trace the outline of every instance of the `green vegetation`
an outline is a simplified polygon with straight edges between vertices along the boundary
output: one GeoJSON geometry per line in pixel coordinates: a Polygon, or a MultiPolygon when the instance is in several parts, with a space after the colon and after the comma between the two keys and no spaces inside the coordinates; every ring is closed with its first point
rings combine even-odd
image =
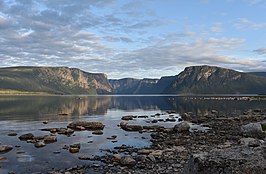
{"type": "Polygon", "coordinates": [[[266,124],[261,124],[262,130],[265,131],[266,131],[266,124]]]}

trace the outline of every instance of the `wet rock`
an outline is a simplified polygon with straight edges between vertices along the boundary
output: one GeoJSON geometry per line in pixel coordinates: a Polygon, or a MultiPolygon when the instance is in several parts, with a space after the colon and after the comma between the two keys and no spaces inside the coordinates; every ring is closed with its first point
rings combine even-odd
{"type": "Polygon", "coordinates": [[[55,136],[45,136],[44,138],[44,142],[47,143],[52,143],[57,141],[57,137],[55,136]]]}
{"type": "Polygon", "coordinates": [[[120,121],[120,126],[122,129],[125,128],[128,124],[128,122],[126,122],[122,121],[121,123],[120,121]]]}
{"type": "Polygon", "coordinates": [[[178,124],[175,125],[173,129],[174,131],[179,132],[188,132],[190,128],[190,126],[188,122],[184,121],[185,122],[182,122],[178,124]]]}
{"type": "Polygon", "coordinates": [[[69,150],[70,153],[78,153],[80,149],[78,148],[70,147],[69,150]]]}
{"type": "Polygon", "coordinates": [[[144,128],[140,125],[127,125],[124,127],[120,127],[124,130],[129,131],[139,131],[143,129],[144,128]]]}
{"type": "Polygon", "coordinates": [[[104,129],[104,127],[103,123],[99,122],[93,122],[79,121],[75,121],[71,123],[66,127],[73,129],[79,129],[76,127],[80,127],[81,126],[87,129],[92,130],[100,130],[104,129]]]}
{"type": "Polygon", "coordinates": [[[136,162],[131,156],[122,156],[120,160],[120,164],[123,166],[133,166],[137,163],[136,162]]]}
{"type": "Polygon", "coordinates": [[[92,134],[97,135],[102,135],[104,133],[102,131],[98,130],[97,131],[93,131],[92,134]]]}
{"type": "Polygon", "coordinates": [[[120,119],[128,121],[129,120],[133,120],[133,119],[138,117],[135,116],[124,116],[120,119]]]}
{"type": "Polygon", "coordinates": [[[8,158],[0,156],[0,161],[6,160],[8,158]]]}
{"type": "Polygon", "coordinates": [[[32,133],[26,133],[28,134],[24,134],[20,136],[19,135],[19,139],[23,141],[31,140],[35,137],[34,136],[32,133]]]}
{"type": "Polygon", "coordinates": [[[112,140],[116,139],[118,137],[116,135],[112,135],[112,136],[107,138],[107,139],[112,140]]]}
{"type": "Polygon", "coordinates": [[[40,142],[37,142],[33,145],[37,148],[40,148],[46,146],[46,144],[42,141],[38,141],[40,142]]]}
{"type": "Polygon", "coordinates": [[[48,124],[48,121],[43,121],[43,124],[48,124]]]}
{"type": "Polygon", "coordinates": [[[78,153],[80,149],[80,144],[72,144],[74,145],[70,145],[69,148],[69,152],[72,153],[78,153]]]}
{"type": "Polygon", "coordinates": [[[70,135],[74,133],[74,130],[69,128],[60,128],[55,131],[59,134],[61,134],[70,135]]]}
{"type": "Polygon", "coordinates": [[[17,136],[19,134],[15,133],[9,133],[8,136],[17,136]]]}
{"type": "Polygon", "coordinates": [[[8,152],[14,148],[10,145],[1,145],[0,148],[0,153],[4,153],[8,152]]]}
{"type": "Polygon", "coordinates": [[[256,136],[263,133],[263,131],[260,123],[248,123],[250,124],[243,125],[241,128],[242,133],[249,136],[256,136]]]}

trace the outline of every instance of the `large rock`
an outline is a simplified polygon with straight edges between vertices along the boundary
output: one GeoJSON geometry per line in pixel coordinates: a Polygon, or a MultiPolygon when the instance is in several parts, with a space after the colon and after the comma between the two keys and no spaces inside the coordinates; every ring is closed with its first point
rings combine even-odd
{"type": "Polygon", "coordinates": [[[31,140],[35,137],[34,136],[32,133],[26,133],[28,134],[24,134],[20,136],[19,135],[19,139],[23,141],[31,140]]]}
{"type": "Polygon", "coordinates": [[[256,136],[263,133],[263,131],[260,123],[248,123],[250,124],[243,125],[241,128],[242,133],[249,136],[256,136]]]}
{"type": "Polygon", "coordinates": [[[120,159],[120,164],[123,166],[133,166],[137,163],[136,162],[131,156],[122,156],[120,159]]]}
{"type": "Polygon", "coordinates": [[[181,123],[175,125],[173,129],[175,132],[188,132],[190,128],[190,126],[188,122],[185,121],[181,123]]]}
{"type": "Polygon", "coordinates": [[[140,125],[128,125],[121,127],[123,130],[130,131],[139,131],[143,129],[144,128],[140,125]]]}
{"type": "Polygon", "coordinates": [[[93,122],[79,121],[75,121],[71,123],[66,127],[74,129],[80,129],[78,128],[83,127],[90,130],[100,130],[104,129],[104,127],[103,123],[99,122],[93,122]]]}
{"type": "Polygon", "coordinates": [[[47,143],[52,143],[57,141],[57,137],[55,136],[45,136],[44,138],[44,142],[47,143]]]}
{"type": "Polygon", "coordinates": [[[0,153],[5,153],[13,149],[14,148],[10,145],[1,145],[0,148],[0,153]]]}

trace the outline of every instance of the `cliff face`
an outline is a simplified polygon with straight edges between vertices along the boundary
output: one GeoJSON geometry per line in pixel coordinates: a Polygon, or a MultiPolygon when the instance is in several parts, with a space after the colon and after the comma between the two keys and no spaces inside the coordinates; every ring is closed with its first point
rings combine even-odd
{"type": "Polygon", "coordinates": [[[106,75],[102,74],[98,74],[88,73],[75,68],[59,67],[14,67],[10,68],[0,68],[0,89],[5,90],[31,91],[36,92],[44,92],[60,94],[88,94],[107,93],[111,93],[112,89],[107,80],[106,75]]]}
{"type": "Polygon", "coordinates": [[[254,75],[247,73],[243,73],[228,69],[212,66],[194,66],[190,67],[186,67],[184,71],[177,75],[175,80],[167,87],[165,89],[162,93],[184,93],[207,94],[235,94],[239,93],[244,94],[258,94],[266,92],[266,78],[260,76],[254,75]]]}
{"type": "Polygon", "coordinates": [[[127,78],[123,78],[125,79],[120,79],[116,80],[110,79],[109,82],[111,85],[113,89],[113,93],[116,94],[151,94],[154,88],[154,86],[158,81],[158,79],[141,79],[127,78]]]}

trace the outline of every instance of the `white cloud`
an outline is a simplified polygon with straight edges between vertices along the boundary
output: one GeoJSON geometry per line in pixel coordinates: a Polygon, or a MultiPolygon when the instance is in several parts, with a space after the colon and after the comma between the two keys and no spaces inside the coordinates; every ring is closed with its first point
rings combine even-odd
{"type": "Polygon", "coordinates": [[[266,23],[257,23],[249,20],[245,18],[239,18],[237,22],[235,24],[234,22],[234,27],[238,29],[261,29],[266,27],[266,23]]]}

